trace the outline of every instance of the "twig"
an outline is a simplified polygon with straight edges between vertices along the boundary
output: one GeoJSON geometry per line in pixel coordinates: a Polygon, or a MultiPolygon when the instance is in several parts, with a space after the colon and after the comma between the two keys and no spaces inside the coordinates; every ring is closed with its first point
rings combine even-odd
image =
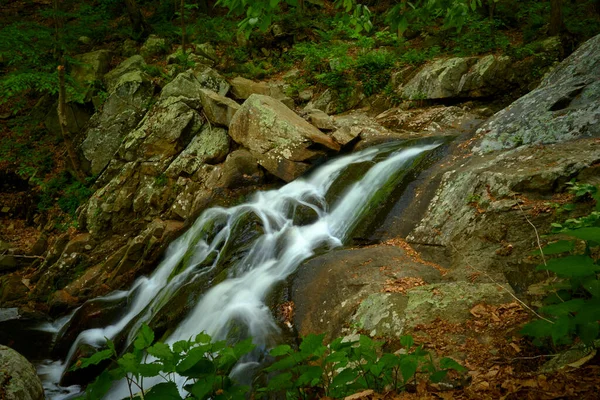
{"type": "Polygon", "coordinates": [[[517,360],[529,360],[533,359],[544,358],[548,357],[549,358],[553,358],[558,356],[558,354],[554,354],[550,355],[542,355],[526,357],[517,357],[509,359],[512,361],[517,360]]]}
{"type": "Polygon", "coordinates": [[[31,256],[25,255],[14,255],[11,257],[18,258],[32,258],[45,260],[46,259],[42,256],[30,255],[31,256]]]}
{"type": "MultiPolygon", "coordinates": [[[[537,243],[543,262],[546,267],[547,265],[546,260],[542,249],[540,236],[536,227],[530,220],[525,212],[516,196],[514,194],[514,198],[517,203],[518,206],[529,225],[533,227],[536,237],[537,243]]],[[[549,275],[548,271],[547,272],[549,275]]]]}
{"type": "MultiPolygon", "coordinates": [[[[483,271],[481,271],[467,263],[467,268],[470,268],[484,275],[499,287],[508,293],[512,297],[520,304],[532,313],[537,317],[549,323],[554,324],[554,322],[544,317],[539,314],[525,303],[521,300],[509,290],[499,283],[494,279],[487,273],[483,271]]],[[[456,252],[460,253],[460,252],[453,243],[450,243],[456,252]]]]}

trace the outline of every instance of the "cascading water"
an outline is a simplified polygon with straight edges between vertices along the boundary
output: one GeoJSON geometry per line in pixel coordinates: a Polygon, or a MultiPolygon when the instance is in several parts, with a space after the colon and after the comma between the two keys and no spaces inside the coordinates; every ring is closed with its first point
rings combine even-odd
{"type": "MultiPolygon", "coordinates": [[[[275,285],[290,276],[302,262],[319,250],[342,246],[360,219],[397,185],[417,157],[439,146],[437,143],[403,147],[398,144],[377,146],[335,159],[319,167],[307,178],[298,179],[277,190],[256,193],[250,201],[230,209],[214,208],[206,210],[183,236],[171,244],[164,259],[151,276],[139,278],[129,291],[120,291],[96,300],[109,302],[127,299],[127,310],[106,327],[82,331],[72,345],[64,361],[46,361],[37,369],[44,380],[48,398],[63,399],[78,391],[78,387],[60,388],[57,383],[70,362],[81,344],[102,345],[106,338],[113,339],[118,335],[127,335],[125,343],[131,343],[142,323],[150,321],[182,286],[207,276],[215,276],[227,265],[227,277],[204,293],[197,304],[170,335],[167,342],[189,339],[203,330],[218,340],[226,338],[233,324],[262,348],[271,345],[279,329],[264,301],[275,285]],[[327,199],[332,185],[349,166],[358,163],[371,165],[367,172],[329,205],[327,199]],[[261,234],[254,234],[244,242],[236,233],[242,225],[253,222],[260,227],[261,234]],[[315,216],[309,223],[302,225],[295,223],[300,212],[308,212],[315,216]],[[231,258],[233,252],[238,256],[231,258]]],[[[129,394],[113,392],[109,398],[121,398],[129,394]]],[[[58,332],[62,326],[55,324],[44,328],[58,332]]]]}

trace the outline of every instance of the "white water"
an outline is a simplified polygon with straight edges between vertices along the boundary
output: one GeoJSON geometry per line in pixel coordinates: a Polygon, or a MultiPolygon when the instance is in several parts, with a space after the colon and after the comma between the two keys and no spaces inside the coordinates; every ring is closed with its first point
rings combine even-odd
{"type": "MultiPolygon", "coordinates": [[[[170,245],[166,257],[151,276],[139,278],[128,292],[116,292],[103,298],[107,301],[132,296],[126,316],[105,327],[83,331],[72,346],[65,362],[49,360],[39,367],[50,399],[63,399],[78,389],[74,386],[57,393],[57,382],[79,345],[85,343],[101,346],[107,338],[112,339],[134,320],[134,326],[127,335],[130,343],[140,325],[150,320],[175,290],[191,280],[208,273],[218,266],[223,255],[222,248],[239,246],[233,234],[234,227],[251,212],[259,219],[264,232],[251,246],[244,256],[229,267],[228,278],[207,291],[196,306],[168,339],[168,343],[191,338],[203,330],[217,340],[225,338],[233,322],[247,328],[248,334],[259,347],[268,347],[278,329],[269,309],[265,304],[265,298],[278,282],[285,280],[303,261],[312,256],[317,249],[332,248],[342,245],[376,193],[418,155],[439,146],[435,144],[403,149],[393,152],[384,160],[376,163],[330,207],[324,199],[332,184],[350,164],[374,160],[382,148],[371,148],[333,160],[318,168],[310,177],[292,182],[277,190],[256,193],[249,202],[229,209],[215,208],[206,210],[183,236],[170,245]],[[294,215],[298,207],[311,208],[318,217],[314,223],[301,226],[294,225],[294,215]],[[184,270],[169,279],[192,247],[193,253],[184,270]],[[206,227],[216,221],[221,227],[214,237],[206,237],[206,227]],[[213,262],[199,270],[198,265],[216,253],[213,262]]],[[[118,387],[109,398],[122,398],[129,394],[118,387]]]]}

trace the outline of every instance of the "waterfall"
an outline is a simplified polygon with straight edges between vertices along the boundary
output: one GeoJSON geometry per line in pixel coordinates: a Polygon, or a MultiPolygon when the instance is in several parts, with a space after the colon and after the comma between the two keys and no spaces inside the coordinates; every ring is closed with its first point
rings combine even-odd
{"type": "Polygon", "coordinates": [[[415,145],[407,147],[397,143],[376,146],[334,159],[317,168],[307,177],[296,180],[276,190],[258,192],[247,202],[227,209],[218,207],[205,210],[189,230],[169,246],[164,259],[150,276],[137,279],[130,290],[116,292],[95,300],[108,301],[127,299],[127,310],[105,327],[83,331],[73,343],[65,360],[47,360],[37,369],[43,378],[48,398],[63,399],[78,391],[78,387],[58,388],[58,380],[81,344],[101,346],[106,338],[113,339],[119,335],[127,335],[126,343],[131,343],[141,325],[152,318],[184,284],[226,271],[227,277],[203,293],[198,302],[167,339],[168,343],[189,339],[204,330],[216,340],[226,339],[233,323],[242,328],[244,336],[251,336],[258,348],[269,348],[278,333],[278,327],[265,301],[274,287],[292,274],[301,263],[319,251],[323,251],[343,245],[363,216],[367,215],[401,180],[419,156],[439,146],[439,143],[415,145]],[[333,185],[350,166],[358,164],[368,169],[358,180],[332,199],[328,196],[333,185]],[[237,233],[242,225],[254,222],[260,232],[241,240],[237,233]],[[304,224],[297,222],[299,213],[307,213],[314,217],[304,224]]]}

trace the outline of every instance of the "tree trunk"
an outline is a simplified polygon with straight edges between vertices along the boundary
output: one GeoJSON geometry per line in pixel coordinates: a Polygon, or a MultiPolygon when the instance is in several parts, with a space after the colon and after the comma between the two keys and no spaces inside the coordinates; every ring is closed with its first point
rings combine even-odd
{"type": "Polygon", "coordinates": [[[563,31],[564,27],[563,17],[562,10],[562,0],[551,0],[551,10],[549,32],[550,36],[557,36],[563,31]]]}
{"type": "Polygon", "coordinates": [[[143,17],[139,8],[135,0],[125,0],[126,9],[132,24],[133,31],[135,35],[141,38],[147,37],[152,30],[143,17]]]}
{"type": "Polygon", "coordinates": [[[185,57],[186,51],[186,44],[185,39],[186,35],[185,14],[185,0],[181,0],[181,19],[182,39],[181,44],[182,48],[182,52],[185,57]]]}
{"type": "Polygon", "coordinates": [[[68,155],[71,162],[75,177],[82,183],[84,183],[85,177],[82,171],[78,157],[71,137],[67,127],[66,108],[65,70],[64,64],[57,67],[58,71],[59,83],[59,95],[57,111],[59,124],[68,155]]]}

